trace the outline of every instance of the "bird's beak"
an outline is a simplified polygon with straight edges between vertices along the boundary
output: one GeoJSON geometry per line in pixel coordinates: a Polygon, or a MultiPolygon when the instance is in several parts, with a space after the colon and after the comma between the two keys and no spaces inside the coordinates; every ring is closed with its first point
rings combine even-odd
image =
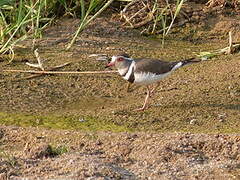
{"type": "Polygon", "coordinates": [[[111,62],[109,63],[104,67],[106,68],[110,68],[110,70],[113,65],[114,67],[114,63],[111,62]]]}
{"type": "Polygon", "coordinates": [[[110,67],[115,65],[115,63],[113,62],[109,62],[107,65],[107,67],[110,67]]]}
{"type": "Polygon", "coordinates": [[[115,66],[116,57],[114,56],[113,56],[110,61],[106,66],[106,67],[110,67],[115,66]]]}

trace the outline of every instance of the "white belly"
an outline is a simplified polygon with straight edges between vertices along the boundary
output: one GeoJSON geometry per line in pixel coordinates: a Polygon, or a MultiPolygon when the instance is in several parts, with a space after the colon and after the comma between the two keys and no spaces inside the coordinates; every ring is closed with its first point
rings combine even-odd
{"type": "Polygon", "coordinates": [[[153,73],[135,73],[135,79],[134,83],[145,85],[146,85],[158,82],[162,79],[169,75],[172,72],[167,72],[169,73],[160,74],[162,75],[157,75],[153,73]]]}

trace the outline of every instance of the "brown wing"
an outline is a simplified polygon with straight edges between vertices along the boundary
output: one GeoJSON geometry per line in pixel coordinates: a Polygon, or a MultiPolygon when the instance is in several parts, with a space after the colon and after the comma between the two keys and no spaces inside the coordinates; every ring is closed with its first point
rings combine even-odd
{"type": "Polygon", "coordinates": [[[136,65],[136,71],[134,72],[150,72],[156,74],[161,74],[169,72],[178,62],[168,62],[155,59],[137,59],[136,61],[135,59],[136,65]]]}

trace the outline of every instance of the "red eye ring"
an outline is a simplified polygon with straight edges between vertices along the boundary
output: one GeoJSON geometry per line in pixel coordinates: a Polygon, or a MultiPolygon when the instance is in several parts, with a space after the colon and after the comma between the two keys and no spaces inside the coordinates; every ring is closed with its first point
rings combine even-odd
{"type": "Polygon", "coordinates": [[[117,57],[117,61],[123,61],[125,59],[123,57],[119,57],[118,59],[117,57]]]}

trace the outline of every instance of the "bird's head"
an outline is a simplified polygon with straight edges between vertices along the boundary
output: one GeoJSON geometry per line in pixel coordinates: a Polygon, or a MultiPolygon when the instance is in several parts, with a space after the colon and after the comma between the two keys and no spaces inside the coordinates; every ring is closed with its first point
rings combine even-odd
{"type": "Polygon", "coordinates": [[[121,54],[116,56],[112,56],[111,61],[106,65],[109,67],[114,66],[118,69],[126,68],[129,64],[130,60],[131,61],[133,60],[128,56],[130,55],[123,53],[125,54],[121,54]]]}

